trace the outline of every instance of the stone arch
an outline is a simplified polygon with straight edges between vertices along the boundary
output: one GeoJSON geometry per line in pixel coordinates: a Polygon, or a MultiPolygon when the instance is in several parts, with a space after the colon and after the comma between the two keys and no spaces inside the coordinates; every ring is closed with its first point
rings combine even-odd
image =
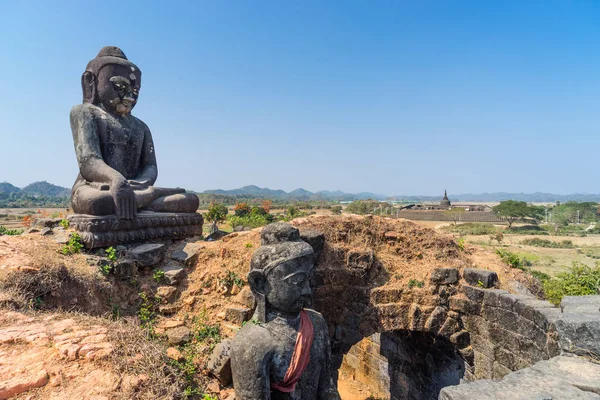
{"type": "MultiPolygon", "coordinates": [[[[422,287],[385,286],[388,272],[371,250],[353,251],[333,257],[337,250],[330,247],[327,259],[318,259],[315,279],[314,308],[323,314],[329,325],[332,347],[333,366],[339,370],[345,357],[354,346],[366,340],[377,351],[382,352],[382,337],[414,335],[451,345],[464,363],[464,373],[461,378],[468,382],[480,379],[498,379],[510,373],[561,354],[558,338],[552,322],[560,311],[549,303],[529,296],[515,295],[496,288],[497,275],[490,271],[472,269],[442,268],[433,269],[422,287]]],[[[406,397],[411,398],[437,398],[437,392],[434,397],[406,397]]],[[[387,398],[396,398],[391,392],[387,398]]]]}

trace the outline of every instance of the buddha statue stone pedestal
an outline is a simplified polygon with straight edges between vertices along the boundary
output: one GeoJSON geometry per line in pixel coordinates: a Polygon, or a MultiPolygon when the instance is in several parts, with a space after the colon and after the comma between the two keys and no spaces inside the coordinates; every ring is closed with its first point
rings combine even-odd
{"type": "Polygon", "coordinates": [[[90,248],[104,247],[121,244],[152,240],[169,239],[176,240],[202,235],[203,220],[202,215],[197,213],[161,213],[146,211],[137,212],[136,218],[129,220],[118,219],[115,215],[105,216],[98,216],[78,214],[68,216],[69,224],[78,231],[86,247],[90,248]]]}
{"type": "Polygon", "coordinates": [[[158,174],[155,151],[151,133],[146,124],[130,114],[137,101],[141,84],[141,72],[118,47],[108,46],[100,50],[96,58],[89,62],[82,76],[83,103],[72,108],[70,116],[71,126],[79,170],[79,174],[72,190],[72,207],[75,214],[69,217],[70,224],[80,231],[86,247],[92,248],[152,239],[178,239],[202,234],[203,217],[196,213],[199,203],[198,196],[179,188],[170,189],[153,186],[158,174]]]}

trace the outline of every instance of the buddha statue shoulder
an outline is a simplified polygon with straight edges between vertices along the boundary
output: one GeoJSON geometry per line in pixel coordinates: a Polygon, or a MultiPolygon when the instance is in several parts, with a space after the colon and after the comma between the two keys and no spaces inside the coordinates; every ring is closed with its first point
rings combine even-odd
{"type": "Polygon", "coordinates": [[[115,215],[120,219],[133,219],[138,211],[193,213],[198,209],[199,197],[179,188],[170,189],[153,186],[158,174],[156,155],[151,133],[146,123],[130,114],[137,102],[141,86],[141,71],[118,47],[108,46],[103,48],[93,60],[89,62],[82,76],[83,103],[72,108],[70,119],[79,173],[72,190],[72,208],[75,213],[99,216],[115,215]]]}

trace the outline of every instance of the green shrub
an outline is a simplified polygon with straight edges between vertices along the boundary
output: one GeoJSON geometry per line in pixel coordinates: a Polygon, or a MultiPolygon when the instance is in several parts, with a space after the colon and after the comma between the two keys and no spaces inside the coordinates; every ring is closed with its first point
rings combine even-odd
{"type": "Polygon", "coordinates": [[[591,268],[584,264],[574,261],[572,267],[566,272],[559,273],[556,277],[548,279],[543,282],[543,287],[545,296],[548,301],[556,305],[560,304],[561,301],[564,296],[572,296],[593,295],[600,294],[600,267],[591,268]]]}
{"type": "Polygon", "coordinates": [[[66,219],[62,219],[59,223],[59,225],[65,229],[68,229],[70,225],[68,220],[66,219]]]}
{"type": "Polygon", "coordinates": [[[525,267],[531,266],[531,262],[527,258],[519,256],[518,254],[502,249],[497,249],[496,252],[505,263],[512,268],[520,269],[526,271],[525,267]]]}
{"type": "Polygon", "coordinates": [[[540,271],[534,270],[530,270],[529,272],[530,274],[541,282],[543,283],[544,282],[550,279],[550,276],[540,271]]]}
{"type": "Polygon", "coordinates": [[[100,272],[104,275],[107,276],[114,270],[114,266],[110,263],[106,264],[102,263],[99,267],[100,272]]]}
{"type": "Polygon", "coordinates": [[[109,261],[113,263],[117,261],[118,257],[117,250],[111,246],[111,247],[106,248],[104,251],[109,261]]]}
{"type": "Polygon", "coordinates": [[[0,236],[3,235],[14,236],[21,235],[23,232],[23,230],[19,229],[8,229],[3,226],[0,225],[0,236]]]}
{"type": "Polygon", "coordinates": [[[441,229],[446,232],[455,233],[462,235],[488,235],[496,233],[497,229],[494,225],[487,223],[464,223],[462,224],[445,226],[441,229]]]}
{"type": "Polygon", "coordinates": [[[222,222],[226,220],[226,217],[229,211],[225,205],[217,203],[211,202],[206,214],[205,215],[206,220],[216,225],[217,224],[222,222]]]}
{"type": "Polygon", "coordinates": [[[577,250],[578,253],[583,254],[587,257],[593,258],[596,259],[600,259],[600,247],[594,246],[585,246],[577,250]]]}
{"type": "Polygon", "coordinates": [[[525,225],[523,226],[514,226],[510,228],[505,230],[505,234],[510,234],[543,235],[549,235],[548,230],[543,227],[536,225],[525,225]]]}
{"type": "Polygon", "coordinates": [[[64,255],[70,255],[78,253],[84,248],[82,240],[80,236],[76,231],[70,235],[67,243],[61,248],[60,252],[64,255]]]}
{"type": "Polygon", "coordinates": [[[227,219],[230,224],[234,229],[238,227],[244,227],[255,228],[263,226],[273,222],[273,216],[270,214],[265,214],[251,213],[244,216],[228,215],[227,219]]]}
{"type": "Polygon", "coordinates": [[[559,226],[557,230],[555,227],[554,231],[556,235],[565,236],[578,236],[583,237],[587,236],[587,233],[584,226],[569,224],[570,225],[563,226],[559,226]]]}
{"type": "Polygon", "coordinates": [[[526,245],[538,247],[551,248],[562,248],[569,249],[574,248],[574,243],[570,240],[565,240],[558,242],[553,241],[545,239],[537,238],[530,238],[522,241],[521,244],[526,245]]]}

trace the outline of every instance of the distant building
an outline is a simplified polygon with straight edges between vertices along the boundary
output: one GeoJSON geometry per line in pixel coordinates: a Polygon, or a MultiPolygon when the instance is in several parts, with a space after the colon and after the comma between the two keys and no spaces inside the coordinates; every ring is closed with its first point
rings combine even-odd
{"type": "Polygon", "coordinates": [[[410,204],[402,208],[403,210],[426,211],[441,211],[448,210],[452,208],[463,208],[467,211],[491,212],[491,207],[486,205],[457,204],[452,204],[447,195],[447,191],[445,189],[444,195],[439,204],[410,204]]]}
{"type": "Polygon", "coordinates": [[[486,205],[460,204],[451,202],[447,195],[446,189],[444,195],[438,204],[433,203],[429,204],[410,204],[401,208],[396,215],[401,218],[412,220],[441,221],[454,221],[454,217],[449,215],[445,211],[452,209],[463,209],[466,211],[460,214],[459,221],[464,222],[481,222],[504,223],[503,219],[493,213],[491,207],[486,205]]]}
{"type": "Polygon", "coordinates": [[[442,200],[440,202],[440,207],[445,207],[449,208],[451,207],[451,203],[447,196],[447,192],[445,189],[444,194],[444,196],[442,200]]]}

